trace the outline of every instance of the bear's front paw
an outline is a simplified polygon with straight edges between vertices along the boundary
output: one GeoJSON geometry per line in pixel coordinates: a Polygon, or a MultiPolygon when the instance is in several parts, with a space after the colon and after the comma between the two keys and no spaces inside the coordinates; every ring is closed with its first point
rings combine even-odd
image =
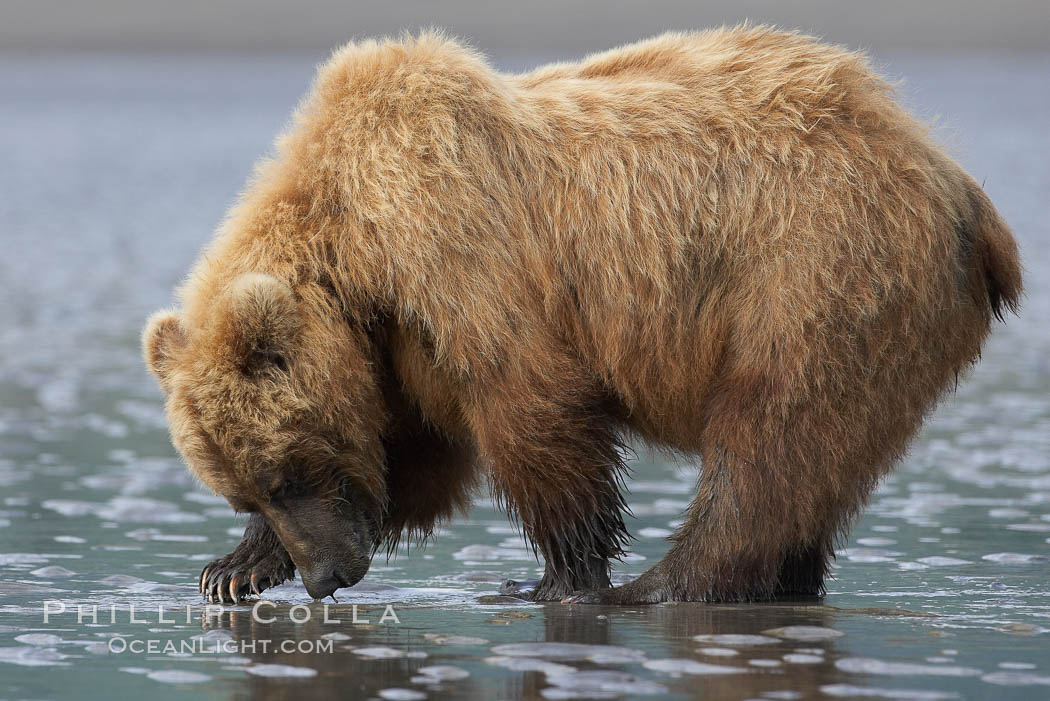
{"type": "Polygon", "coordinates": [[[201,593],[209,603],[238,603],[251,594],[260,595],[263,590],[276,586],[294,577],[294,565],[286,553],[275,553],[271,552],[261,555],[239,548],[232,553],[212,562],[203,569],[199,582],[199,588],[201,593]]]}

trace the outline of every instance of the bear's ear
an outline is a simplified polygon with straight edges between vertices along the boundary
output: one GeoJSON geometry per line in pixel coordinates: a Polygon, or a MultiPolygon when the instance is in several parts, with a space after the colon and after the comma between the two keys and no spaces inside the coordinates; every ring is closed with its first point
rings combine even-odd
{"type": "Polygon", "coordinates": [[[298,305],[294,292],[287,284],[271,275],[258,273],[246,273],[236,278],[231,286],[228,324],[228,331],[235,361],[244,372],[251,374],[268,367],[275,367],[281,370],[287,370],[287,354],[300,321],[298,305]]]}
{"type": "Polygon", "coordinates": [[[151,372],[157,377],[162,387],[166,389],[172,368],[172,361],[175,353],[186,344],[185,333],[176,314],[166,310],[153,314],[149,319],[144,330],[142,340],[143,352],[146,363],[151,372]]]}

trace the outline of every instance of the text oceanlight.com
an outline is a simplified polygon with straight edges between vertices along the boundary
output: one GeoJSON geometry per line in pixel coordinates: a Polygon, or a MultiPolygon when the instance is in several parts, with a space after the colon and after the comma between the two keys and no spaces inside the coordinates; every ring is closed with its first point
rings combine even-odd
{"type": "Polygon", "coordinates": [[[145,640],[137,639],[129,640],[119,637],[109,639],[108,648],[111,653],[120,654],[124,653],[156,655],[163,654],[217,654],[238,655],[277,652],[286,654],[299,653],[305,654],[330,653],[334,652],[334,641],[329,639],[309,640],[283,640],[275,641],[267,639],[237,640],[227,639],[223,640],[193,639],[177,641],[145,640]]]}

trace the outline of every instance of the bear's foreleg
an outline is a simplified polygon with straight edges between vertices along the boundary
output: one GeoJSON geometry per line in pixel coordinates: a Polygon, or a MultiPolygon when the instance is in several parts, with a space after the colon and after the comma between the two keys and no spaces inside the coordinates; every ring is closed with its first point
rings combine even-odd
{"type": "Polygon", "coordinates": [[[616,426],[598,399],[584,406],[574,400],[576,386],[568,382],[562,385],[514,391],[509,389],[488,394],[475,417],[479,451],[489,467],[495,496],[520,521],[527,538],[545,559],[545,575],[531,595],[532,600],[558,600],[576,590],[609,587],[610,558],[618,558],[628,537],[622,516],[625,507],[619,484],[624,468],[616,426]]]}
{"type": "Polygon", "coordinates": [[[424,420],[420,412],[413,407],[406,407],[389,437],[384,440],[387,463],[388,506],[382,523],[376,547],[393,554],[405,534],[412,541],[422,542],[431,535],[436,523],[451,518],[456,511],[466,512],[479,481],[476,457],[473,445],[464,440],[451,437],[424,420]]]}
{"type": "Polygon", "coordinates": [[[251,514],[241,542],[233,552],[208,564],[202,571],[199,582],[200,593],[210,602],[223,603],[238,603],[250,594],[259,594],[265,589],[280,585],[294,576],[295,568],[291,558],[274,532],[260,514],[251,514]]]}

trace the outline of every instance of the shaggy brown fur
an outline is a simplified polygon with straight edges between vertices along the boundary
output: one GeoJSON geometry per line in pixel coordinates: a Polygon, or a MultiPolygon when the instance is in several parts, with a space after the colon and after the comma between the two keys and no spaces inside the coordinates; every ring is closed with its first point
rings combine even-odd
{"type": "MultiPolygon", "coordinates": [[[[263,513],[302,571],[323,560],[339,584],[364,572],[340,573],[338,535],[294,534],[280,524],[288,489],[312,499],[352,501],[373,546],[395,543],[404,531],[423,535],[468,501],[481,467],[547,562],[537,599],[560,598],[582,589],[581,601],[746,600],[820,592],[833,542],[901,454],[938,398],[977,357],[993,316],[1017,306],[1021,283],[1014,239],[979,186],[927,138],[926,129],[901,109],[861,56],[796,34],[745,27],[662,37],[522,75],[495,73],[478,54],[437,34],[347,45],[324,65],[295,119],[181,289],[182,310],[155,316],[145,334],[146,356],[165,389],[174,442],[203,481],[240,508],[263,513]],[[699,490],[664,560],[630,585],[608,590],[608,566],[624,544],[621,438],[630,435],[703,459],[699,490]]],[[[237,586],[220,578],[210,590],[237,596],[237,586]]]]}

